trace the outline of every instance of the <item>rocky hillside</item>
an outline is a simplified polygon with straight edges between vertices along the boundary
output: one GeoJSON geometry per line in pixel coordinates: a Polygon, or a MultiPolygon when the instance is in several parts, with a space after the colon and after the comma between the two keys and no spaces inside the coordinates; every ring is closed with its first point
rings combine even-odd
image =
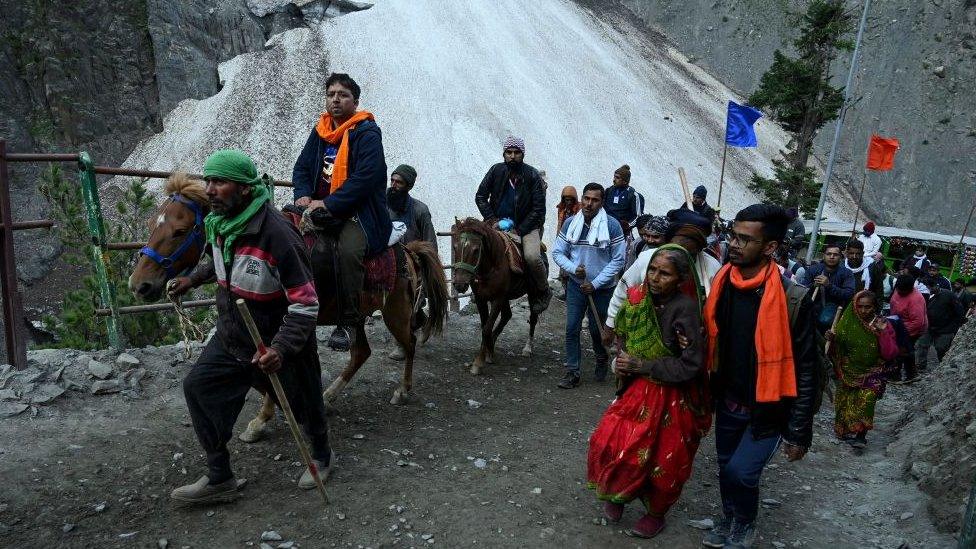
{"type": "MultiPolygon", "coordinates": [[[[860,184],[868,136],[873,132],[900,137],[903,147],[893,172],[872,176],[865,193],[866,212],[880,223],[957,234],[962,231],[973,196],[976,171],[976,39],[976,0],[877,0],[872,3],[854,90],[857,105],[848,115],[838,153],[839,180],[850,189],[860,184]]],[[[791,13],[799,11],[806,2],[796,0],[619,0],[619,4],[626,7],[650,26],[662,30],[689,58],[744,95],[753,91],[777,48],[786,48],[794,35],[791,13]]],[[[834,133],[829,125],[818,138],[819,154],[825,159],[834,133]]],[[[836,81],[843,86],[849,67],[849,55],[834,66],[836,81]]],[[[856,18],[860,16],[863,0],[847,0],[856,18]]]]}
{"type": "Polygon", "coordinates": [[[918,382],[927,386],[913,406],[909,407],[902,417],[898,440],[892,449],[895,453],[906,455],[903,467],[905,477],[918,483],[921,490],[931,496],[928,506],[929,513],[940,530],[950,532],[959,530],[976,470],[976,407],[974,401],[976,382],[973,373],[976,358],[976,321],[970,320],[957,334],[950,352],[936,370],[918,382]]]}

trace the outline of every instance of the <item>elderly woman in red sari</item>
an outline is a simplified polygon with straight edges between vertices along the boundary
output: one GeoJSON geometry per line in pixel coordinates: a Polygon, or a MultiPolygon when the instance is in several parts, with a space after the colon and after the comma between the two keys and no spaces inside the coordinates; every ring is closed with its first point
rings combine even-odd
{"type": "Polygon", "coordinates": [[[701,328],[701,302],[690,256],[681,246],[669,244],[656,249],[647,269],[644,283],[628,290],[628,301],[618,314],[616,321],[620,352],[614,364],[618,379],[617,399],[609,406],[591,437],[588,458],[588,485],[604,503],[604,513],[611,522],[619,522],[626,503],[639,498],[646,508],[646,514],[628,531],[629,535],[646,538],[655,536],[665,527],[664,516],[679,497],[683,486],[691,474],[693,461],[701,439],[709,429],[711,421],[704,364],[705,346],[701,328]]]}
{"type": "Polygon", "coordinates": [[[869,290],[863,290],[854,296],[834,328],[826,334],[830,344],[830,354],[838,382],[834,399],[836,435],[859,450],[866,446],[866,432],[872,429],[876,403],[884,394],[890,365],[899,352],[894,328],[884,317],[878,316],[879,306],[877,296],[869,290]]]}

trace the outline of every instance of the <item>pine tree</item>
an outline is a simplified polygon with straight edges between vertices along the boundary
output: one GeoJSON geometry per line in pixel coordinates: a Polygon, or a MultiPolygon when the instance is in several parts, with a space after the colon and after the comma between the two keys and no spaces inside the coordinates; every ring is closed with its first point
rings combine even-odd
{"type": "Polygon", "coordinates": [[[853,29],[854,20],[844,8],[842,0],[810,0],[805,14],[800,17],[799,26],[800,35],[793,43],[797,57],[791,57],[776,49],[773,64],[762,77],[758,88],[749,98],[748,103],[760,109],[794,135],[788,151],[781,151],[783,158],[774,160],[774,178],[770,179],[754,174],[749,187],[769,201],[789,206],[795,206],[809,215],[816,207],[821,185],[815,178],[815,171],[807,165],[817,132],[828,122],[836,119],[843,105],[843,88],[831,85],[831,65],[839,52],[853,50],[853,43],[844,37],[853,29]]]}

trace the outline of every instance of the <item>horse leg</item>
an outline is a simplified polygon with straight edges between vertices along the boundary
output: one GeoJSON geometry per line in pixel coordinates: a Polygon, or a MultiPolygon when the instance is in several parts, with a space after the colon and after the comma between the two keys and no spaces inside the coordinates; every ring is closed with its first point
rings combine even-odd
{"type": "Polygon", "coordinates": [[[478,354],[471,366],[470,372],[474,375],[479,375],[480,371],[484,366],[488,339],[490,336],[491,324],[489,324],[490,311],[489,304],[480,300],[474,299],[479,313],[481,328],[481,346],[478,354]]]}
{"type": "Polygon", "coordinates": [[[507,300],[499,304],[500,316],[497,324],[494,328],[492,334],[488,357],[486,359],[488,363],[494,363],[495,345],[500,335],[512,316],[512,312],[510,302],[507,300]]]}
{"type": "Polygon", "coordinates": [[[265,392],[262,396],[262,405],[257,414],[247,425],[244,431],[240,433],[239,438],[242,442],[253,443],[258,441],[263,437],[266,424],[273,418],[275,407],[274,400],[265,392]]]}
{"type": "Polygon", "coordinates": [[[348,365],[325,391],[323,397],[327,405],[331,405],[337,396],[344,389],[360,367],[364,364],[371,354],[371,350],[368,343],[363,322],[360,322],[356,327],[356,335],[354,344],[350,350],[350,359],[348,365]]]}
{"type": "Polygon", "coordinates": [[[418,339],[411,329],[410,317],[412,312],[411,304],[406,300],[405,306],[400,308],[407,314],[396,314],[392,311],[389,317],[384,315],[385,323],[404,353],[404,367],[400,386],[395,390],[390,403],[396,405],[401,405],[407,403],[410,397],[410,392],[412,388],[412,373],[415,354],[418,343],[418,339]],[[408,317],[405,321],[403,317],[408,317]]]}
{"type": "Polygon", "coordinates": [[[530,357],[533,353],[534,338],[535,330],[538,319],[538,314],[534,313],[530,313],[530,317],[529,322],[530,326],[529,331],[529,336],[521,353],[523,357],[530,357]]]}

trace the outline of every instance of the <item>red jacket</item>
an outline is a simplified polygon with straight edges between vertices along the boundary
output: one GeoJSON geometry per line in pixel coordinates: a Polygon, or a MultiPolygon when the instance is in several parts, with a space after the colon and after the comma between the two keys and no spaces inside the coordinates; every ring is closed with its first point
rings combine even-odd
{"type": "Polygon", "coordinates": [[[908,296],[903,296],[896,291],[892,293],[890,300],[891,310],[891,314],[900,316],[910,336],[914,338],[919,337],[927,331],[928,327],[928,323],[925,299],[919,291],[913,288],[912,292],[908,296]]]}

